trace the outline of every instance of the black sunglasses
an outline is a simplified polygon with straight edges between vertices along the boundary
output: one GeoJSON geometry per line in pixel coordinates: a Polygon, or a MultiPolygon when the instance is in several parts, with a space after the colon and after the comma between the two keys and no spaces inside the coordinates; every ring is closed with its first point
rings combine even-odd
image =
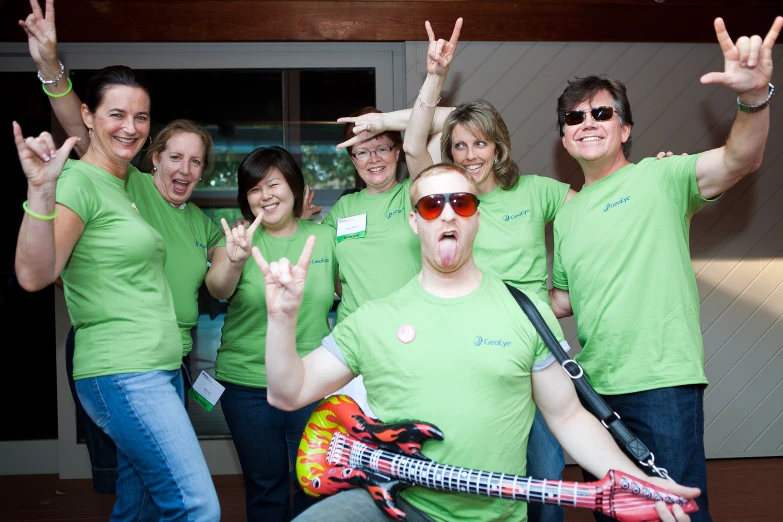
{"type": "MultiPolygon", "coordinates": [[[[602,106],[600,107],[594,107],[589,111],[594,121],[606,121],[612,118],[614,111],[613,107],[602,106]]],[[[586,114],[584,110],[574,110],[565,113],[564,118],[565,124],[570,126],[574,125],[578,125],[585,121],[586,117],[586,114]]]]}
{"type": "Polygon", "coordinates": [[[440,216],[444,209],[447,201],[457,215],[464,217],[470,217],[476,213],[479,203],[478,197],[471,193],[462,192],[458,193],[436,194],[427,195],[419,199],[414,208],[421,216],[424,220],[431,220],[440,216]]]}

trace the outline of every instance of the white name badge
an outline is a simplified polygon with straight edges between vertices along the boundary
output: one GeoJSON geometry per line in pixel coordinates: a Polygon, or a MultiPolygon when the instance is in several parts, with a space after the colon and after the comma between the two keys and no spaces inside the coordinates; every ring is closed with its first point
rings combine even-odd
{"type": "Polygon", "coordinates": [[[193,399],[208,411],[211,411],[217,403],[225,389],[222,385],[204,371],[202,371],[189,392],[189,396],[193,399]]]}
{"type": "Polygon", "coordinates": [[[338,242],[348,239],[365,237],[366,233],[366,213],[358,215],[339,219],[337,225],[336,238],[338,242]]]}

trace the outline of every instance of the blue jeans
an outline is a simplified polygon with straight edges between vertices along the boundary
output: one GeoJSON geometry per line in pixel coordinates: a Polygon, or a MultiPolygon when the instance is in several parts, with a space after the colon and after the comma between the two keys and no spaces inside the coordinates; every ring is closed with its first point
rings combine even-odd
{"type": "MultiPolygon", "coordinates": [[[[618,413],[625,424],[647,447],[654,455],[656,465],[667,469],[671,478],[679,484],[701,488],[701,496],[696,499],[700,511],[690,514],[691,522],[711,522],[708,506],[706,462],[703,443],[704,417],[703,403],[704,385],[687,385],[626,394],[602,396],[611,408],[618,413]]],[[[594,512],[595,519],[600,522],[614,520],[594,512]]],[[[585,480],[592,481],[596,478],[583,470],[585,480]]],[[[645,467],[646,473],[651,474],[645,467]]]]}
{"type": "MultiPolygon", "coordinates": [[[[536,408],[534,421],[532,425],[527,448],[527,475],[535,478],[561,480],[565,462],[563,451],[559,443],[548,427],[540,411],[536,408]]],[[[528,522],[563,522],[565,515],[564,507],[539,503],[528,503],[528,522]]]]}
{"type": "Polygon", "coordinates": [[[111,521],[133,521],[152,518],[163,521],[217,522],[220,518],[220,507],[211,477],[198,442],[183,405],[181,370],[119,374],[81,379],[74,382],[81,402],[88,416],[112,438],[117,447],[118,477],[116,485],[117,499],[111,517],[111,521]]]}
{"type": "Polygon", "coordinates": [[[76,408],[77,419],[82,430],[91,464],[93,488],[97,494],[114,494],[117,477],[117,450],[113,440],[91,420],[84,410],[77,394],[73,377],[73,361],[75,350],[75,337],[74,328],[70,327],[65,343],[67,377],[76,408]]]}
{"type": "Polygon", "coordinates": [[[315,503],[316,499],[309,497],[300,489],[295,473],[295,459],[305,425],[317,402],[289,413],[268,405],[266,388],[255,388],[224,382],[220,382],[226,388],[221,398],[222,409],[238,455],[244,478],[246,498],[246,513],[248,522],[283,522],[291,519],[315,503]],[[292,502],[289,501],[289,484],[292,479],[294,485],[292,502]]]}

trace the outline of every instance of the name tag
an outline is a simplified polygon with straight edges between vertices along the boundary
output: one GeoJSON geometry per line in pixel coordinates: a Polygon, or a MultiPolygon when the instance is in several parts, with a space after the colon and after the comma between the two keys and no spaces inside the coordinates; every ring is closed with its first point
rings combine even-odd
{"type": "Polygon", "coordinates": [[[344,218],[338,220],[336,235],[337,243],[347,239],[360,238],[365,237],[366,233],[366,213],[358,215],[344,218]]]}
{"type": "Polygon", "coordinates": [[[208,411],[211,411],[217,403],[225,389],[222,385],[204,371],[202,371],[189,392],[189,396],[208,411]]]}

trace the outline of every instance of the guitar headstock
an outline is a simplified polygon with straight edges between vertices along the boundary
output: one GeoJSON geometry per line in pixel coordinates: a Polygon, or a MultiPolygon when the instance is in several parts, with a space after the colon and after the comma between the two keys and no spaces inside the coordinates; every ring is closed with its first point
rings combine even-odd
{"type": "Polygon", "coordinates": [[[606,514],[622,522],[643,522],[660,520],[654,505],[659,501],[666,503],[670,511],[672,505],[676,504],[680,505],[685,513],[692,513],[698,511],[698,507],[695,501],[681,497],[659,486],[619,471],[611,470],[602,481],[589,483],[592,486],[605,487],[604,500],[601,506],[595,510],[606,514]]]}

